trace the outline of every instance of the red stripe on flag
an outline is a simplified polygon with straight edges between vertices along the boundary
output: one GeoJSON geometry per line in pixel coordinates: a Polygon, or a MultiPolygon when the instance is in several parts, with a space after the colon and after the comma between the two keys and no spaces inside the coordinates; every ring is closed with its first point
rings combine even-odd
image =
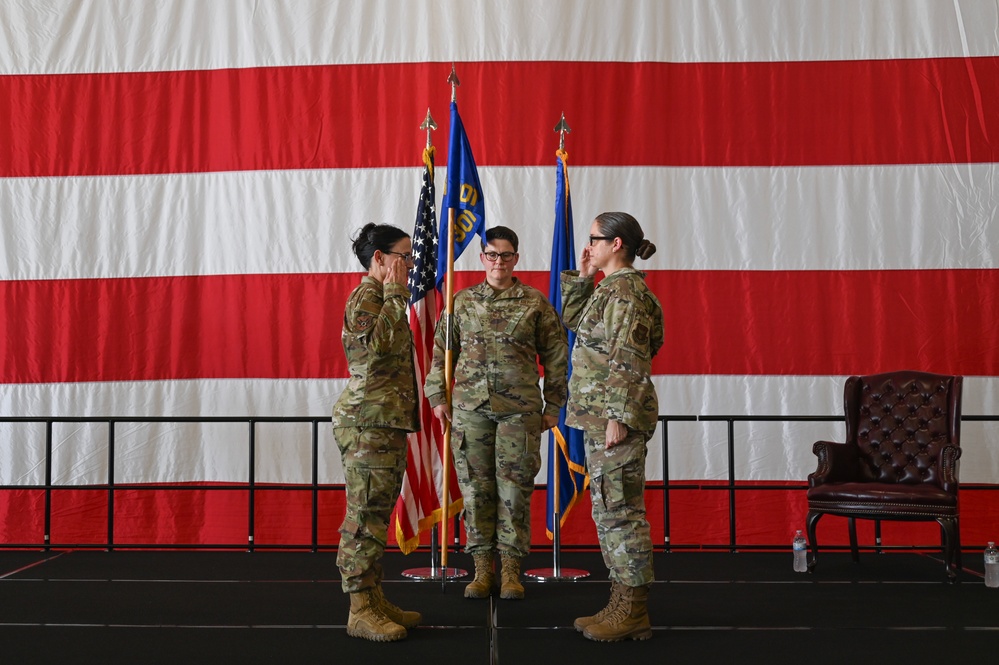
{"type": "MultiPolygon", "coordinates": [[[[751,166],[999,162],[992,136],[999,135],[999,57],[888,60],[718,63],[520,62],[460,62],[461,79],[478,92],[463,101],[467,129],[479,165],[549,165],[551,121],[564,111],[572,120],[576,165],[751,166]],[[559,95],[538,95],[540,90],[559,90],[559,95]],[[565,100],[587,100],[569,108],[565,100]],[[519,140],[491,141],[496,136],[519,140]]],[[[0,77],[0,125],[0,177],[170,173],[245,170],[395,167],[409,166],[423,139],[418,132],[397,131],[425,114],[428,104],[443,115],[451,89],[443,82],[450,65],[437,63],[314,66],[140,73],[17,75],[0,77]]]]}
{"type": "MultiPolygon", "coordinates": [[[[25,383],[213,378],[344,378],[348,375],[339,340],[345,299],[360,277],[347,273],[180,277],[0,282],[0,383],[25,383]]],[[[966,375],[999,375],[999,270],[901,270],[885,271],[651,271],[647,280],[664,305],[667,347],[654,361],[655,374],[840,375],[908,367],[966,375]]],[[[517,273],[524,282],[547,290],[548,271],[517,273]]],[[[479,272],[462,272],[455,275],[458,288],[482,280],[479,272]]]]}
{"type": "Polygon", "coordinates": [[[666,330],[666,347],[653,368],[659,374],[814,375],[846,375],[908,368],[962,375],[999,375],[999,270],[898,270],[894,271],[656,271],[649,273],[649,285],[663,301],[666,330]]]}
{"type": "Polygon", "coordinates": [[[20,383],[218,378],[320,378],[348,376],[339,337],[346,297],[361,277],[347,274],[292,274],[27,281],[0,281],[0,319],[4,328],[0,346],[0,383],[20,383]]]}

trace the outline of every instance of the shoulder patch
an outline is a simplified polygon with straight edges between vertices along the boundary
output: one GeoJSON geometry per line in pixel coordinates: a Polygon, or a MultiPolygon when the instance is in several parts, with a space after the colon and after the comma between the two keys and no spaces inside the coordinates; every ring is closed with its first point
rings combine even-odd
{"type": "Polygon", "coordinates": [[[643,321],[636,321],[635,325],[633,325],[630,335],[630,342],[633,346],[644,347],[648,345],[649,341],[649,335],[650,331],[648,325],[643,321]]]}

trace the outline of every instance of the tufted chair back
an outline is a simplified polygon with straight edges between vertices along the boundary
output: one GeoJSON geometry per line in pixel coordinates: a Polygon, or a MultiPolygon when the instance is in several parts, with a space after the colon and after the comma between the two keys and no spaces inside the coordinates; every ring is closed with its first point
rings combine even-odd
{"type": "Polygon", "coordinates": [[[812,446],[818,462],[817,470],[809,475],[807,527],[812,553],[809,569],[814,569],[818,553],[816,528],[820,518],[827,514],[848,518],[851,550],[856,561],[858,554],[855,519],[875,520],[876,547],[880,549],[880,521],[885,520],[935,520],[940,524],[945,565],[950,579],[956,579],[955,566],[960,567],[960,540],[958,498],[958,461],[961,454],[960,437],[962,378],[910,370],[864,376],[852,376],[846,382],[844,392],[846,439],[843,443],[819,441],[812,446]]]}
{"type": "Polygon", "coordinates": [[[846,383],[844,398],[848,440],[856,442],[861,475],[859,479],[873,482],[914,484],[931,483],[950,493],[957,492],[957,483],[944,478],[942,463],[956,461],[941,459],[950,446],[959,446],[961,390],[962,378],[909,371],[850,377],[846,383]]]}

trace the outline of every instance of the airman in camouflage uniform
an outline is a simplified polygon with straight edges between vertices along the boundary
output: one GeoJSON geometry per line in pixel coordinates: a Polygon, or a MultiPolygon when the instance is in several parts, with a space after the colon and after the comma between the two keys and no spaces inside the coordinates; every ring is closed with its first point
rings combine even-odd
{"type": "Polygon", "coordinates": [[[592,224],[590,244],[583,251],[579,271],[563,271],[561,278],[564,323],[577,334],[572,356],[573,372],[570,381],[566,425],[583,430],[592,501],[592,514],[612,586],[611,603],[597,615],[576,619],[576,627],[592,640],[613,641],[629,637],[642,640],[652,635],[644,603],[653,578],[651,535],[644,504],[646,445],[656,429],[659,403],[651,378],[651,360],[664,343],[663,314],[657,298],[646,286],[643,274],[632,267],[636,250],[645,259],[655,247],[646,241],[636,220],[626,213],[605,213],[592,224]],[[600,268],[606,276],[595,288],[593,276],[600,268]]]}
{"type": "MultiPolygon", "coordinates": [[[[566,399],[567,337],[558,315],[542,293],[511,276],[517,260],[517,234],[504,227],[489,228],[481,259],[486,269],[486,281],[461,291],[455,297],[451,344],[454,362],[452,451],[465,510],[466,550],[475,560],[476,578],[465,590],[466,597],[488,597],[493,583],[493,553],[498,550],[502,561],[501,598],[523,598],[519,564],[530,548],[530,498],[541,462],[540,433],[557,423],[559,411],[566,399]],[[544,392],[539,387],[538,362],[544,369],[544,392]]],[[[425,384],[425,394],[438,417],[448,418],[444,380],[446,322],[443,316],[437,330],[433,363],[425,384]]]]}
{"type": "Polygon", "coordinates": [[[390,516],[400,492],[407,456],[407,433],[419,430],[417,390],[407,306],[410,294],[406,284],[406,263],[411,261],[411,241],[405,233],[391,226],[368,224],[355,241],[354,250],[369,272],[347,299],[342,332],[342,342],[350,373],[348,384],[333,408],[334,432],[343,463],[347,506],[337,556],[344,592],[350,594],[351,606],[347,634],[376,641],[391,641],[406,637],[406,629],[416,626],[421,620],[419,613],[400,610],[385,599],[381,587],[382,570],[380,562],[386,543],[390,516]]]}

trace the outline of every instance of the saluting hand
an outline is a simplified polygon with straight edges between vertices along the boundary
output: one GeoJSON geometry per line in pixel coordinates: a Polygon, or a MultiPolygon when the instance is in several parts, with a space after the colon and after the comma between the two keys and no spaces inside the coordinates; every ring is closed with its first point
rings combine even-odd
{"type": "Polygon", "coordinates": [[[387,266],[386,283],[391,282],[400,284],[404,286],[408,284],[408,269],[404,260],[400,257],[392,256],[387,266]]]}
{"type": "Polygon", "coordinates": [[[597,272],[596,268],[591,261],[590,251],[591,247],[587,245],[583,247],[580,258],[579,269],[580,276],[585,277],[592,277],[597,272]]]}

